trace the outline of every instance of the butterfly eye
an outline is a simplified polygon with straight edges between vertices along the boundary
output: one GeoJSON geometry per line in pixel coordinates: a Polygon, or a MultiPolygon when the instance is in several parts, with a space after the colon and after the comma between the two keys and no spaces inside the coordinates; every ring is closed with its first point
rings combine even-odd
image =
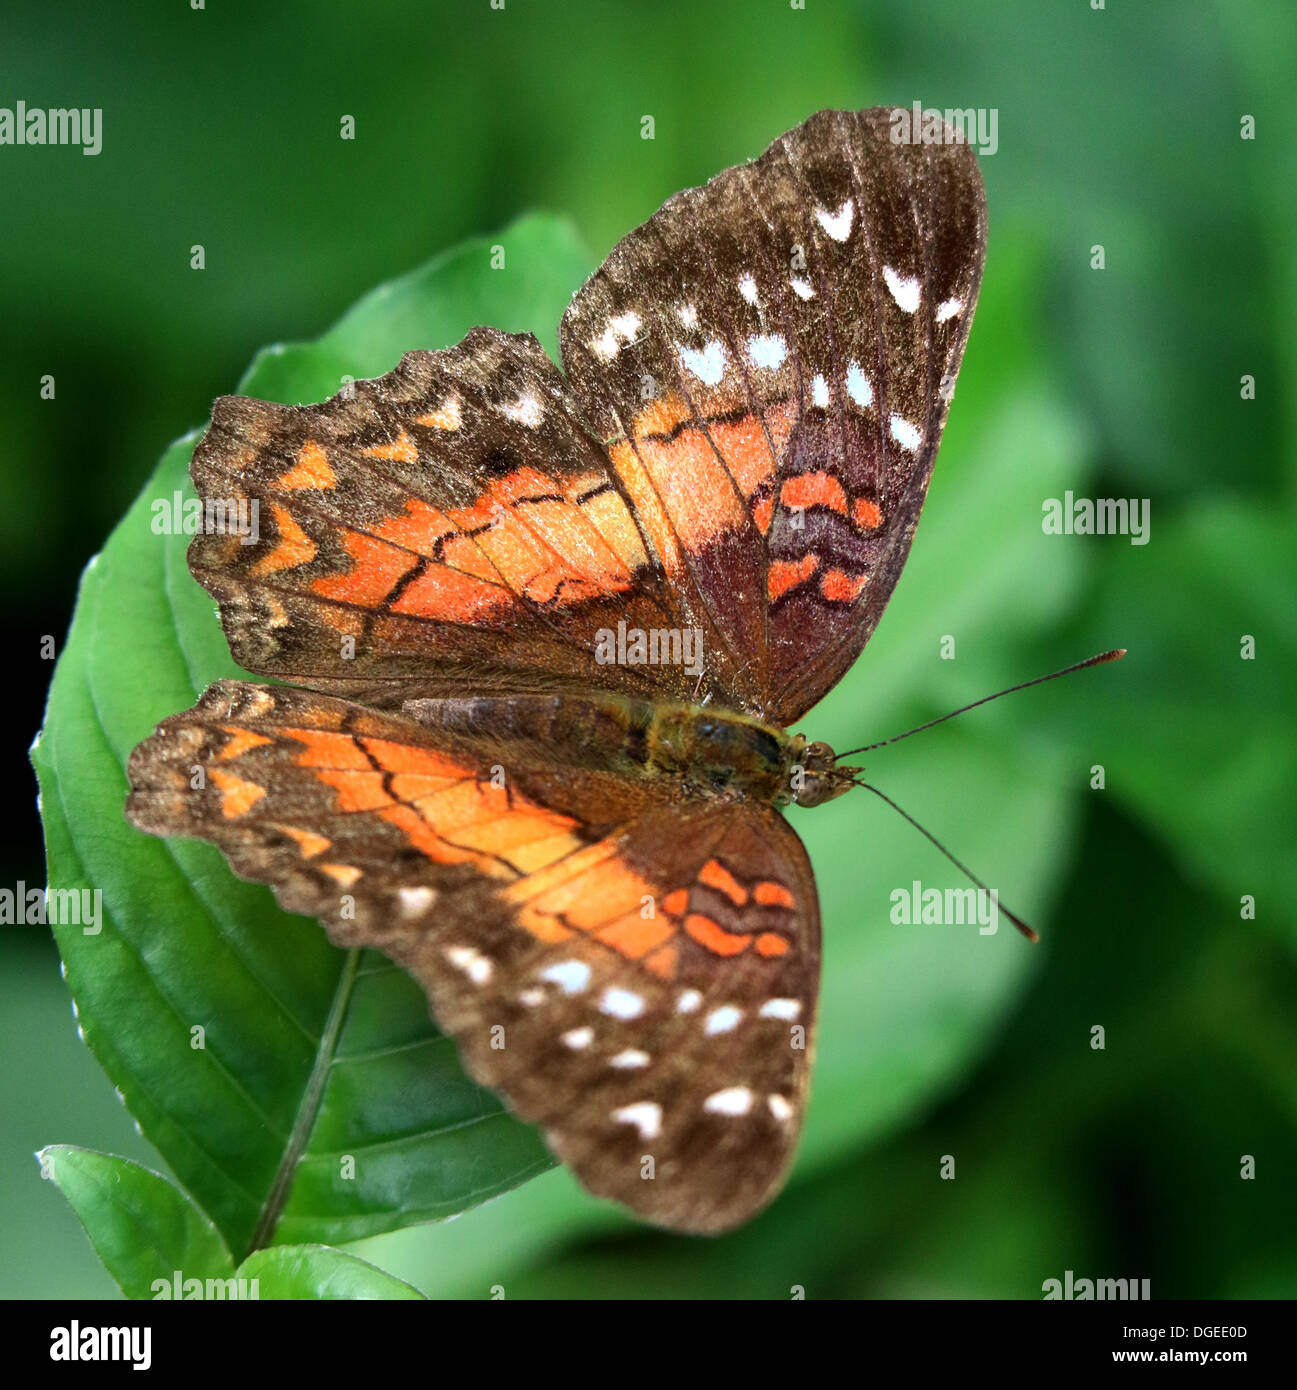
{"type": "Polygon", "coordinates": [[[806,808],[818,806],[828,799],[827,790],[827,784],[822,777],[813,774],[807,776],[800,790],[796,793],[795,800],[796,804],[806,808]]]}

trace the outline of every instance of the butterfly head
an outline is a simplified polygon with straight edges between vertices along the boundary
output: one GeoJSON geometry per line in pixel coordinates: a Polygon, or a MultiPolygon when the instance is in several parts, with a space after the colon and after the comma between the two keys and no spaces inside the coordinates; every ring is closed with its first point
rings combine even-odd
{"type": "Polygon", "coordinates": [[[804,742],[794,749],[795,760],[792,769],[791,785],[793,789],[791,799],[797,805],[806,807],[817,806],[844,794],[855,784],[855,778],[864,769],[839,765],[830,745],[823,741],[804,742]]]}

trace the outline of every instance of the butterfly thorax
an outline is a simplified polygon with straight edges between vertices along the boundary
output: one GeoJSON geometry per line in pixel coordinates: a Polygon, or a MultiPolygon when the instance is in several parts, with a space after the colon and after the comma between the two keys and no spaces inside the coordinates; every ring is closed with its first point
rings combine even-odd
{"type": "Polygon", "coordinates": [[[849,790],[855,770],[836,766],[831,747],[736,711],[679,702],[645,700],[604,693],[576,695],[517,695],[415,700],[405,704],[404,712],[429,727],[490,743],[504,762],[543,748],[550,763],[631,777],[674,781],[685,795],[739,794],[772,805],[817,805],[849,790]]]}
{"type": "Polygon", "coordinates": [[[706,791],[736,790],[778,806],[790,804],[815,805],[842,794],[852,785],[850,770],[836,768],[833,751],[825,742],[809,743],[802,734],[791,735],[782,729],[735,712],[683,704],[652,704],[646,740],[646,766],[658,775],[675,776],[706,791]]]}

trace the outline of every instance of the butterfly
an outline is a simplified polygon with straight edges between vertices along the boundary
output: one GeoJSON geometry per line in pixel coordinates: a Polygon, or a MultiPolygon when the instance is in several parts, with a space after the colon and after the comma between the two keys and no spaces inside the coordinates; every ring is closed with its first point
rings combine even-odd
{"type": "Polygon", "coordinates": [[[255,541],[216,528],[193,537],[189,569],[215,598],[234,659],[276,685],[222,679],[134,749],[126,816],[145,832],[213,841],[240,877],[269,884],[285,909],[318,917],[337,946],[378,948],[414,975],[470,1073],[534,1125],[588,1190],[674,1231],[719,1232],[743,1223],[772,1199],[788,1173],[806,1108],[818,993],[821,922],[809,857],[779,808],[822,803],[854,784],[829,747],[786,732],[842,677],[873,633],[909,552],[971,324],[985,253],[985,201],[975,153],[951,131],[945,144],[897,143],[891,110],[820,111],[749,162],[675,196],[621,241],[573,299],[560,324],[562,372],[532,338],[478,327],[446,351],[410,351],[391,373],[309,407],[221,397],[190,467],[200,496],[258,505],[255,541]]]}

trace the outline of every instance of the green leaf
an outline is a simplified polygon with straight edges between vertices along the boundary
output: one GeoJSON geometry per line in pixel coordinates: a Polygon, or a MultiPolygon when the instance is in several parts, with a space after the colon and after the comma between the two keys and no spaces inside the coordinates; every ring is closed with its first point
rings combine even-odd
{"type": "Polygon", "coordinates": [[[293,1245],[261,1250],[250,1255],[237,1272],[238,1280],[257,1281],[257,1297],[261,1299],[303,1300],[381,1299],[388,1300],[422,1300],[424,1296],[415,1288],[355,1256],[324,1245],[293,1245]]]}
{"type": "MultiPolygon", "coordinates": [[[[142,836],[123,820],[126,758],[161,718],[188,706],[213,679],[236,673],[207,596],[185,568],[187,536],[154,534],[152,502],[190,491],[185,469],[197,434],[169,448],[156,474],[83,577],[74,622],[53,680],[43,732],[32,752],[40,781],[50,886],[101,892],[99,924],[54,926],[85,1039],[152,1143],[237,1253],[274,1241],[340,1241],[461,1211],[543,1170],[551,1162],[535,1133],[503,1113],[499,1101],[464,1078],[451,1043],[435,1032],[414,982],[381,957],[335,951],[315,923],[278,911],[267,889],[236,881],[212,846],[142,836]]],[[[589,264],[567,223],[537,215],[495,237],[472,241],[363,299],[318,345],[263,351],[240,389],[280,400],[322,399],[340,388],[342,376],[382,373],[412,347],[452,344],[479,321],[536,333],[553,346],[558,319],[589,264]],[[492,245],[503,246],[506,269],[491,269],[492,245]]]]}
{"type": "Polygon", "coordinates": [[[127,1296],[138,1300],[154,1297],[153,1282],[161,1280],[171,1287],[174,1278],[227,1278],[234,1273],[234,1262],[222,1235],[186,1194],[164,1177],[124,1158],[64,1145],[52,1145],[39,1153],[43,1175],[54,1181],[76,1213],[99,1257],[127,1296]]]}

